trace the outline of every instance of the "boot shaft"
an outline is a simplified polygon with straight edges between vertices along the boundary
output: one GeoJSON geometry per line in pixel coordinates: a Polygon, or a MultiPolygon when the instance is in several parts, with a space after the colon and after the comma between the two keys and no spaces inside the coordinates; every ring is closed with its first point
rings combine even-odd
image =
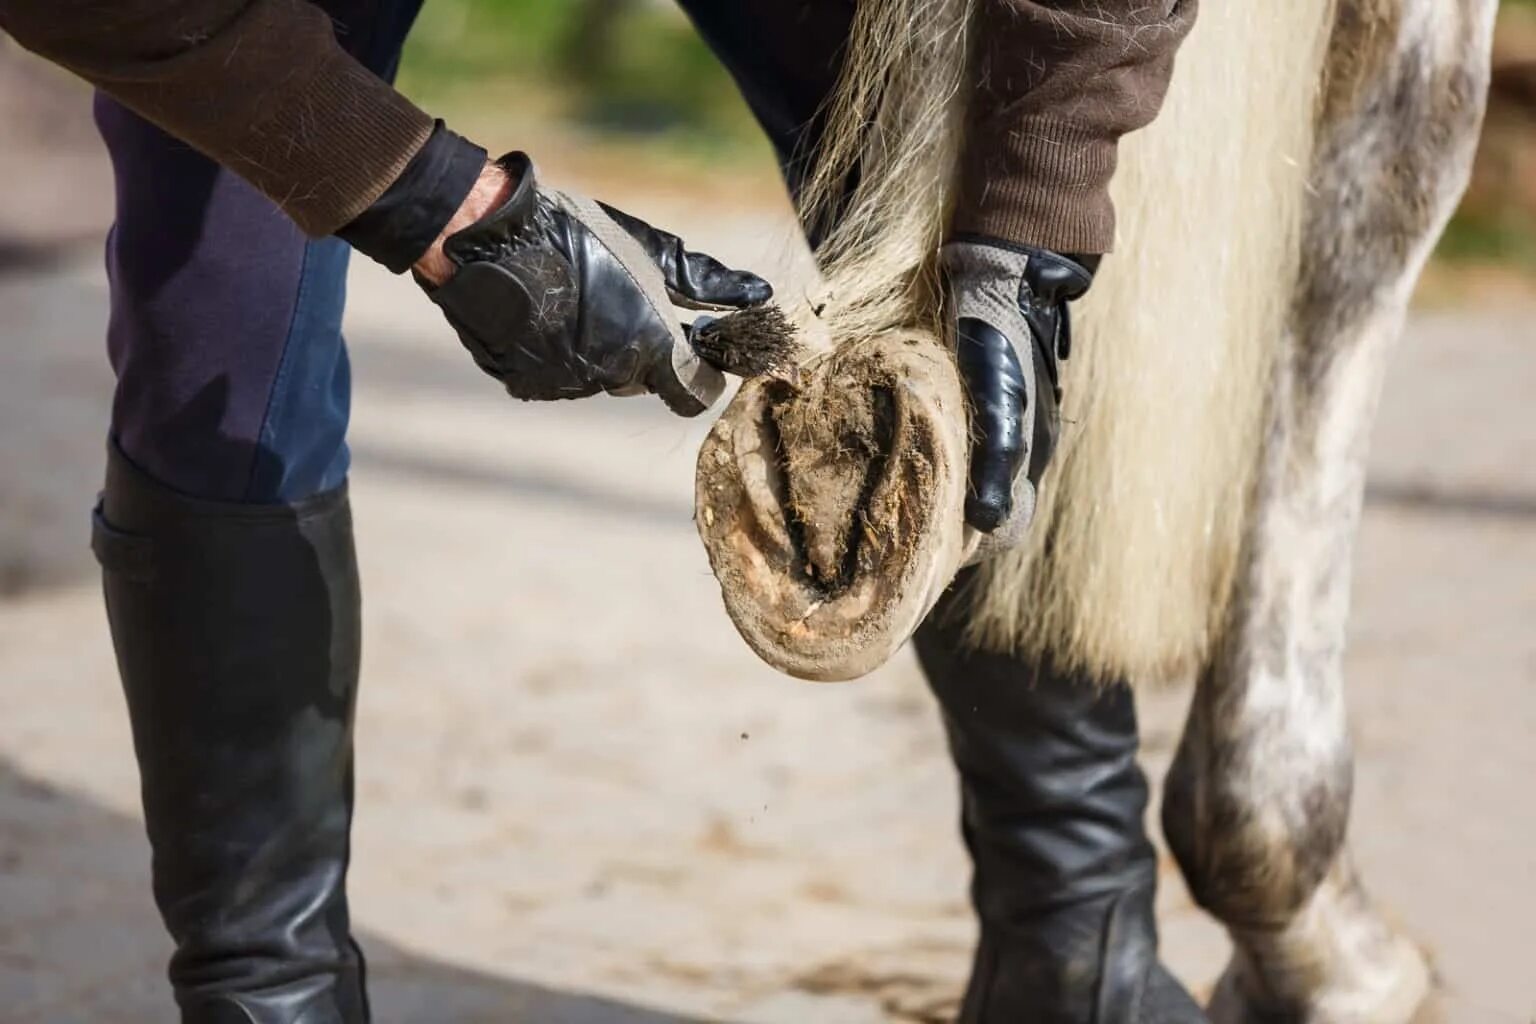
{"type": "Polygon", "coordinates": [[[961,778],[963,835],[975,865],[971,896],[981,922],[981,937],[960,1020],[967,1024],[1199,1024],[1206,1018],[1158,960],[1155,918],[1156,854],[1144,828],[1149,789],[1136,759],[1139,742],[1133,695],[1124,683],[1107,685],[1014,656],[971,650],[964,644],[952,597],[947,594],[914,639],[918,656],[942,710],[952,754],[961,778]]]}
{"type": "Polygon", "coordinates": [[[93,530],[93,546],[103,567],[104,593],[138,760],[157,905],[177,946],[169,971],[187,1021],[253,1020],[262,1024],[363,1021],[361,962],[351,938],[344,891],[352,807],[352,741],[360,642],[360,601],[346,486],[295,505],[246,506],[199,501],[176,494],[146,476],[114,449],[93,530]]]}

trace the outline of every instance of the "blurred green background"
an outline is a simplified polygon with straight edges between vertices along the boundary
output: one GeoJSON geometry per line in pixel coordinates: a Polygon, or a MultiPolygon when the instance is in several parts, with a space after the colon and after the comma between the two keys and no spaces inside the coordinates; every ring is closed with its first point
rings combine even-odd
{"type": "Polygon", "coordinates": [[[1500,263],[1529,277],[1536,277],[1536,0],[1502,0],[1495,40],[1492,79],[1488,111],[1472,181],[1458,212],[1443,239],[1437,254],[1443,263],[1500,263]]]}
{"type": "Polygon", "coordinates": [[[732,83],[678,7],[663,0],[428,0],[411,36],[400,75],[400,88],[431,106],[475,117],[487,103],[503,105],[511,117],[558,116],[596,136],[625,136],[703,160],[756,158],[765,152],[753,122],[732,83]]]}
{"type": "MultiPolygon", "coordinates": [[[[402,89],[481,135],[488,129],[557,124],[590,147],[642,147],[666,162],[707,163],[716,168],[751,173],[761,168],[768,152],[729,79],[675,5],[665,0],[428,0],[408,47],[401,75],[402,89]]],[[[1536,0],[1505,0],[1501,10],[1490,111],[1472,186],[1437,255],[1441,267],[1471,266],[1536,279],[1536,0]]]]}

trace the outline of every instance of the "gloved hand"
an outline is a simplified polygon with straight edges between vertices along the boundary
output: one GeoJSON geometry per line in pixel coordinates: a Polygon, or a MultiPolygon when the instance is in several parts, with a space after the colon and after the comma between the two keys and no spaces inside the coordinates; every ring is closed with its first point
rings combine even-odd
{"type": "Polygon", "coordinates": [[[694,416],[709,407],[724,389],[722,373],[695,355],[672,304],[694,309],[723,310],[755,306],[771,299],[771,286],[751,273],[729,269],[708,255],[687,251],[679,238],[602,204],[539,187],[528,156],[516,152],[497,161],[518,184],[506,204],[443,241],[443,251],[457,270],[435,289],[418,274],[418,281],[444,313],[479,366],[519,399],[543,400],[586,397],[602,391],[620,395],[655,392],[679,415],[694,416]]]}
{"type": "Polygon", "coordinates": [[[995,551],[1020,541],[1032,520],[1039,481],[1055,449],[1059,423],[1059,362],[1070,355],[1071,335],[1067,303],[1081,296],[1091,283],[1098,257],[1071,257],[987,238],[963,237],[945,244],[941,258],[957,323],[957,365],[970,398],[973,440],[965,514],[968,524],[990,535],[984,548],[995,551]]]}

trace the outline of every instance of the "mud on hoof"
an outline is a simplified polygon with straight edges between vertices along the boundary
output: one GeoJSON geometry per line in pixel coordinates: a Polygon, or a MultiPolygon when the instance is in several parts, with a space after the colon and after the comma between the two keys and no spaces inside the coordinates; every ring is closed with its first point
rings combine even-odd
{"type": "Polygon", "coordinates": [[[747,643],[772,666],[804,679],[837,680],[857,677],[880,665],[908,638],[956,572],[975,537],[962,524],[968,442],[964,396],[950,356],[935,340],[921,334],[890,334],[843,347],[799,368],[793,379],[762,378],[746,383],[701,447],[696,483],[696,520],[730,615],[747,643]]]}

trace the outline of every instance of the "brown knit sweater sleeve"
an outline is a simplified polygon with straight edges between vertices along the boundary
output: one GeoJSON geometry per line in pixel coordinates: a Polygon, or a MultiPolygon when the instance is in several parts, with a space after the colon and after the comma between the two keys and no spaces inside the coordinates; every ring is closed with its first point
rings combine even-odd
{"type": "Polygon", "coordinates": [[[1175,51],[1194,21],[1197,0],[980,0],[979,36],[981,76],[970,109],[954,229],[1072,253],[1108,253],[1114,238],[1114,213],[1108,190],[1120,137],[1150,122],[1160,108],[1172,70],[1175,51]]]}
{"type": "Polygon", "coordinates": [[[111,96],[246,179],[281,206],[312,237],[330,234],[365,210],[399,174],[432,132],[433,120],[347,54],[337,43],[329,16],[307,0],[0,0],[0,27],[27,48],[75,72],[111,96]]]}

